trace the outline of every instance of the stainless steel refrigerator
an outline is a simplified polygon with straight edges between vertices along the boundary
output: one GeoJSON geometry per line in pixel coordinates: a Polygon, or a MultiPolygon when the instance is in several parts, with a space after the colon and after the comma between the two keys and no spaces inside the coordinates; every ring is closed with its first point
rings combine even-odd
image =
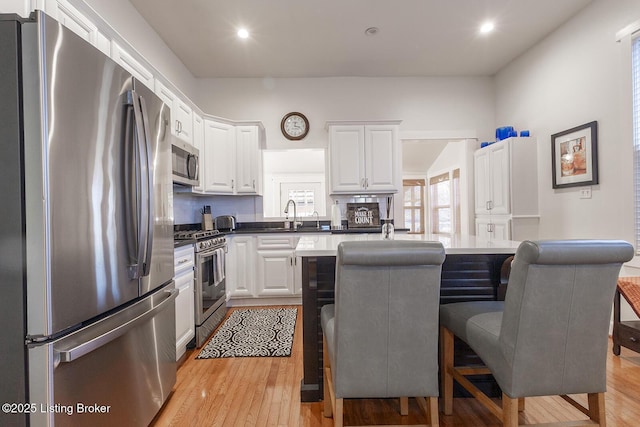
{"type": "Polygon", "coordinates": [[[173,273],[173,222],[169,109],[159,98],[112,60],[54,20],[39,12],[27,20],[0,14],[0,228],[0,404],[0,425],[147,426],[169,396],[176,379],[175,348],[175,315],[173,273]]]}

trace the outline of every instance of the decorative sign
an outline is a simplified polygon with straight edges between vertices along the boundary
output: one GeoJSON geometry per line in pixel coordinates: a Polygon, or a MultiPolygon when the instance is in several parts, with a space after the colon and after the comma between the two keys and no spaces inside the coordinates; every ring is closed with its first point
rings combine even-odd
{"type": "Polygon", "coordinates": [[[348,228],[376,228],[380,227],[379,203],[347,203],[347,214],[348,228]]]}

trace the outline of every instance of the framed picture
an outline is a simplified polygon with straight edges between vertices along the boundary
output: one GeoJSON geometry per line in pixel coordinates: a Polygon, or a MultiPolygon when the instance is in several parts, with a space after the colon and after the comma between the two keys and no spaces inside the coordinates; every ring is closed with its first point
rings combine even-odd
{"type": "Polygon", "coordinates": [[[556,134],[551,135],[553,189],[560,188],[598,184],[597,149],[597,122],[593,121],[556,134]]]}

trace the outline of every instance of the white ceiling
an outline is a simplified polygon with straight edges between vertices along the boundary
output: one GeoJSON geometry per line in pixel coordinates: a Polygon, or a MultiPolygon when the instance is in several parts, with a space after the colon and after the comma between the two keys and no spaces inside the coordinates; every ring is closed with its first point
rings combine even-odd
{"type": "Polygon", "coordinates": [[[485,76],[493,74],[547,35],[593,0],[227,0],[129,0],[196,77],[317,77],[340,76],[485,76]],[[481,36],[477,32],[481,23],[489,18],[495,22],[496,30],[489,35],[481,36]],[[236,30],[243,25],[252,33],[245,41],[236,37],[236,30]],[[365,36],[364,31],[369,27],[379,27],[379,33],[374,36],[365,36]]]}

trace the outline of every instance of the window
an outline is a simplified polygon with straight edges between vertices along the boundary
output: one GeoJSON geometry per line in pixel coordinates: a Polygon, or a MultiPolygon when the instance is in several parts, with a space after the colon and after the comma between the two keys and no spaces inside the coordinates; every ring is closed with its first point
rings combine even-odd
{"type": "Polygon", "coordinates": [[[637,252],[640,247],[640,34],[632,40],[632,88],[633,110],[633,133],[634,155],[634,178],[636,230],[636,244],[637,252]]]}
{"type": "MultiPolygon", "coordinates": [[[[324,203],[320,203],[322,196],[322,192],[323,186],[318,182],[282,182],[280,185],[280,205],[284,208],[289,200],[293,200],[296,204],[296,213],[298,217],[312,216],[316,211],[320,215],[324,215],[324,203]]],[[[293,215],[293,211],[290,211],[290,218],[293,215]]]]}
{"type": "Polygon", "coordinates": [[[460,208],[459,179],[459,168],[450,173],[446,173],[433,177],[429,179],[430,196],[431,228],[432,233],[443,234],[451,234],[460,232],[460,208]]]}
{"type": "Polygon", "coordinates": [[[424,179],[408,179],[403,181],[403,201],[404,227],[409,229],[409,234],[424,234],[424,189],[426,184],[424,179]]]}

